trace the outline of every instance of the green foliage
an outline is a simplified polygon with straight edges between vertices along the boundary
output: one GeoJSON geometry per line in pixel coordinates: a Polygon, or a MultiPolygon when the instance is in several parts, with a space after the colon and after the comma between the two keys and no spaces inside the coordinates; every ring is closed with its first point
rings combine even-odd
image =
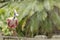
{"type": "Polygon", "coordinates": [[[13,32],[9,30],[7,26],[3,27],[5,28],[2,28],[3,35],[12,35],[13,32]]]}
{"type": "Polygon", "coordinates": [[[18,24],[18,27],[16,28],[16,31],[17,31],[18,35],[20,35],[20,36],[28,36],[28,37],[33,37],[34,35],[38,35],[41,30],[43,33],[40,34],[46,34],[47,33],[53,32],[53,27],[56,26],[57,28],[60,28],[60,19],[59,18],[60,16],[59,16],[59,12],[58,12],[60,10],[60,7],[59,4],[60,4],[59,2],[59,0],[15,0],[15,1],[13,0],[13,1],[10,0],[9,3],[6,6],[0,9],[0,22],[1,22],[1,26],[0,27],[4,27],[2,28],[3,29],[3,33],[5,33],[6,36],[7,34],[11,34],[11,32],[9,30],[8,27],[5,28],[5,26],[7,26],[6,20],[8,17],[12,17],[14,12],[13,11],[14,9],[16,9],[19,15],[17,18],[18,18],[19,24],[18,24]],[[54,6],[58,6],[55,9],[54,6]],[[41,29],[39,29],[41,26],[42,30],[41,29]],[[58,10],[58,11],[55,10],[58,10]],[[43,31],[42,31],[43,30],[43,31]]]}

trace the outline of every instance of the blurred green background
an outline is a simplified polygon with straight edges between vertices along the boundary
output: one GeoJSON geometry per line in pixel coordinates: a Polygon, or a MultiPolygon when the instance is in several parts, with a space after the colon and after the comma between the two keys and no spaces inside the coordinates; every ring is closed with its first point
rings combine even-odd
{"type": "Polygon", "coordinates": [[[18,18],[17,16],[19,24],[18,25],[16,29],[16,31],[18,35],[18,36],[25,37],[33,37],[37,35],[45,35],[49,38],[53,36],[55,34],[60,34],[60,0],[0,0],[0,31],[2,31],[4,35],[11,35],[12,34],[10,30],[9,32],[8,26],[6,20],[7,18],[12,17],[13,17],[14,11],[14,9],[16,9],[18,14],[19,14],[18,18]]]}

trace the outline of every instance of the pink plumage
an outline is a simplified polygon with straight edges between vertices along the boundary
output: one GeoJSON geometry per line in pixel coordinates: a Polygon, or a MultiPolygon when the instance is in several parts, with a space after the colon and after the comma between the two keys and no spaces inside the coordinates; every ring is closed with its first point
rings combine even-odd
{"type": "Polygon", "coordinates": [[[18,24],[18,19],[16,17],[13,21],[13,17],[9,18],[7,20],[8,27],[12,28],[16,28],[18,24]]]}

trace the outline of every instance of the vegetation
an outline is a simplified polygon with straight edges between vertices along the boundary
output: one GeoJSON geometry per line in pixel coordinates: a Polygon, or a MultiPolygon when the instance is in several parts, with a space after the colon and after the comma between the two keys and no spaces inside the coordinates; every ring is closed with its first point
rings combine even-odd
{"type": "Polygon", "coordinates": [[[18,18],[19,23],[16,29],[16,33],[17,32],[19,36],[33,37],[36,35],[42,35],[43,34],[49,37],[53,37],[51,36],[53,35],[55,30],[57,29],[60,30],[60,18],[59,20],[60,16],[60,11],[59,13],[60,9],[60,5],[59,7],[60,1],[60,0],[8,0],[10,1],[6,0],[1,0],[0,2],[2,5],[0,8],[0,28],[5,35],[10,35],[11,33],[11,31],[9,31],[8,26],[6,22],[6,19],[13,16],[13,12],[14,14],[13,10],[16,9],[19,15],[17,18],[18,18]]]}

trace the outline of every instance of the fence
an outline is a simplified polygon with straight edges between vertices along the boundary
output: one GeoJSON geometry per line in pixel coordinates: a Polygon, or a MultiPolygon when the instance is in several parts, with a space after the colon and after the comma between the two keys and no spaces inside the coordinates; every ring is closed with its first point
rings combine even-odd
{"type": "Polygon", "coordinates": [[[47,39],[47,37],[43,35],[38,35],[33,38],[22,37],[12,36],[0,36],[0,40],[60,40],[60,35],[53,35],[53,37],[49,39],[47,39]]]}

